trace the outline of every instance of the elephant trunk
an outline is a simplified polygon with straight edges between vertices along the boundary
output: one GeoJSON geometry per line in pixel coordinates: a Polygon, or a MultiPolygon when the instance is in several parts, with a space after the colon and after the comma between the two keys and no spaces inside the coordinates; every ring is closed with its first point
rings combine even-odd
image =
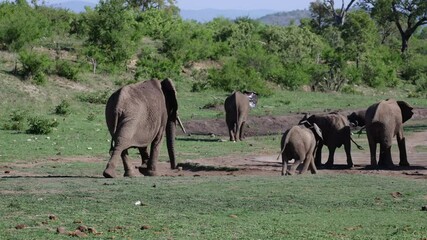
{"type": "Polygon", "coordinates": [[[171,167],[171,169],[175,169],[176,168],[175,153],[174,146],[176,127],[176,122],[174,121],[170,121],[168,120],[166,128],[166,138],[168,153],[170,161],[171,167]]]}

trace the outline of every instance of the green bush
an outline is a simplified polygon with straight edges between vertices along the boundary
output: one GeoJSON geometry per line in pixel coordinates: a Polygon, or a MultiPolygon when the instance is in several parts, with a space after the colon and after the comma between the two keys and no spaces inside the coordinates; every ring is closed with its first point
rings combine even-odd
{"type": "Polygon", "coordinates": [[[79,68],[74,66],[74,65],[66,61],[65,61],[61,60],[63,61],[58,61],[56,65],[56,72],[58,76],[64,77],[70,80],[76,81],[78,80],[77,76],[79,72],[79,68]]]}
{"type": "Polygon", "coordinates": [[[66,115],[70,113],[70,108],[69,110],[70,104],[68,101],[64,100],[62,100],[60,104],[55,107],[55,114],[60,115],[66,115]]]}
{"type": "Polygon", "coordinates": [[[22,64],[22,68],[21,73],[26,79],[34,79],[36,83],[41,84],[46,81],[45,73],[49,73],[52,65],[52,62],[47,55],[38,53],[31,51],[21,51],[19,54],[19,59],[22,64]]]}
{"type": "Polygon", "coordinates": [[[49,134],[52,130],[54,128],[58,126],[59,125],[59,121],[58,123],[55,118],[54,120],[47,119],[40,117],[32,117],[28,119],[29,127],[26,131],[27,134],[49,134]]]}
{"type": "Polygon", "coordinates": [[[86,102],[94,104],[106,104],[111,94],[111,91],[109,90],[102,90],[100,91],[99,91],[88,93],[81,94],[77,96],[78,99],[83,102],[86,102]]]}
{"type": "Polygon", "coordinates": [[[147,47],[142,50],[137,63],[137,70],[135,74],[135,80],[145,79],[149,79],[154,78],[163,79],[168,77],[174,79],[178,79],[180,75],[181,69],[181,64],[166,57],[158,53],[156,49],[147,47]]]}
{"type": "Polygon", "coordinates": [[[209,85],[215,88],[221,89],[227,91],[241,90],[239,91],[247,90],[255,91],[262,95],[268,95],[271,91],[266,85],[262,79],[260,73],[251,68],[245,68],[238,65],[236,59],[231,58],[226,61],[221,69],[209,69],[209,85]]]}
{"type": "Polygon", "coordinates": [[[10,115],[10,120],[9,118],[8,122],[4,123],[3,128],[4,130],[8,130],[23,131],[26,125],[27,113],[23,111],[15,110],[17,111],[13,111],[10,115]]]}

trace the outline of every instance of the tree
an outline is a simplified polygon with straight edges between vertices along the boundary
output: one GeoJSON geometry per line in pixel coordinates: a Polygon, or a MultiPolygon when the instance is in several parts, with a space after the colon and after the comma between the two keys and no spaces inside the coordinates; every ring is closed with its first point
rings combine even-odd
{"type": "Polygon", "coordinates": [[[395,23],[401,37],[401,52],[402,54],[406,52],[408,48],[408,44],[410,39],[414,34],[420,26],[427,24],[427,1],[423,0],[364,0],[364,4],[371,13],[373,15],[381,16],[381,20],[386,20],[395,23]]]}
{"type": "Polygon", "coordinates": [[[142,11],[146,11],[152,9],[162,10],[166,10],[173,13],[178,13],[178,9],[176,6],[176,0],[126,0],[127,3],[131,8],[142,11]]]}
{"type": "Polygon", "coordinates": [[[336,8],[335,10],[335,4],[334,0],[324,0],[323,3],[324,7],[331,13],[333,18],[335,26],[340,26],[344,25],[346,18],[347,14],[351,7],[356,1],[357,0],[350,0],[348,4],[346,5],[345,6],[344,0],[342,0],[341,8],[337,10],[336,8]]]}
{"type": "Polygon", "coordinates": [[[88,13],[85,20],[88,27],[88,38],[85,43],[85,48],[87,57],[90,58],[92,63],[103,63],[101,62],[111,63],[116,66],[122,65],[122,67],[134,52],[136,44],[140,37],[134,15],[132,11],[127,10],[124,0],[101,0],[93,12],[88,13]]]}

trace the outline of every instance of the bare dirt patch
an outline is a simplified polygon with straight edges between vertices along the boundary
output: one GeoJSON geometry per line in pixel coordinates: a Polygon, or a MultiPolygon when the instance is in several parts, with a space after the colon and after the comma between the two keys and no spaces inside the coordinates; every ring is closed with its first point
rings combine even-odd
{"type": "MultiPolygon", "coordinates": [[[[279,176],[281,171],[281,159],[277,160],[278,154],[270,155],[261,154],[245,155],[233,155],[211,158],[204,158],[186,161],[186,165],[179,169],[171,170],[168,162],[159,162],[158,167],[158,174],[161,176],[207,176],[230,175],[234,176],[245,175],[274,176],[279,176]]],[[[391,170],[383,170],[369,169],[370,160],[369,149],[359,150],[353,147],[352,152],[353,161],[356,167],[350,169],[346,169],[346,157],[343,149],[338,149],[335,155],[335,161],[336,167],[333,169],[320,169],[319,174],[371,174],[376,175],[405,177],[415,179],[427,179],[427,152],[421,151],[417,153],[416,146],[427,146],[427,131],[424,126],[421,130],[407,134],[406,141],[408,156],[411,167],[397,167],[391,170]]],[[[282,133],[289,127],[298,123],[303,114],[293,114],[295,115],[276,116],[250,117],[248,121],[248,128],[245,136],[265,135],[282,133]]],[[[45,159],[39,161],[25,162],[19,162],[5,166],[0,166],[0,177],[27,176],[32,176],[30,172],[26,171],[19,171],[20,168],[30,168],[48,162],[56,162],[60,164],[68,162],[88,162],[106,164],[106,160],[107,156],[103,157],[57,157],[45,159]]],[[[200,134],[206,135],[213,134],[227,138],[227,132],[224,119],[214,119],[212,120],[194,120],[184,123],[188,132],[195,135],[200,134]]],[[[427,108],[416,109],[412,121],[416,121],[418,125],[427,125],[427,108]]],[[[395,164],[397,164],[399,159],[399,154],[396,148],[392,155],[395,164]]],[[[327,159],[328,150],[324,149],[322,159],[327,159]]],[[[100,168],[99,175],[89,177],[102,177],[102,169],[100,168]]],[[[140,160],[134,159],[136,165],[140,160]]],[[[350,110],[342,113],[347,114],[350,110]]]]}

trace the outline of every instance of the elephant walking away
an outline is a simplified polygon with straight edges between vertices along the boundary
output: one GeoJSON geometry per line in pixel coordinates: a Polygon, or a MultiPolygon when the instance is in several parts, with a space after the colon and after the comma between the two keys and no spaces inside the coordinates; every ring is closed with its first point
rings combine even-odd
{"type": "Polygon", "coordinates": [[[226,123],[228,128],[229,133],[230,141],[243,140],[243,130],[245,123],[247,119],[250,108],[254,108],[256,106],[258,99],[257,92],[251,92],[245,91],[242,93],[238,91],[234,91],[230,96],[226,98],[224,105],[226,119],[226,123]]]}
{"type": "Polygon", "coordinates": [[[334,155],[336,148],[340,148],[343,144],[346,154],[348,167],[353,167],[353,163],[351,155],[351,133],[348,119],[340,114],[336,113],[328,113],[330,114],[318,115],[304,116],[300,123],[306,121],[313,125],[315,124],[321,129],[323,140],[320,141],[316,151],[315,159],[315,163],[317,167],[321,167],[321,154],[323,145],[327,146],[329,150],[329,155],[328,159],[326,163],[326,167],[332,167],[334,164],[334,155]]]}
{"type": "Polygon", "coordinates": [[[140,153],[143,164],[147,161],[147,169],[140,168],[141,173],[148,175],[156,175],[156,166],[163,137],[165,132],[170,163],[172,169],[176,168],[174,143],[176,126],[177,121],[182,125],[177,115],[178,106],[175,88],[171,79],[164,79],[163,81],[157,80],[150,80],[125,86],[118,90],[110,96],[106,105],[105,113],[107,126],[112,138],[111,142],[110,153],[111,157],[102,175],[107,178],[112,178],[116,177],[115,169],[121,158],[125,171],[124,176],[136,176],[134,169],[130,163],[128,157],[128,148],[138,148],[140,153]],[[150,155],[147,151],[148,146],[150,146],[150,155]]]}
{"type": "Polygon", "coordinates": [[[413,114],[413,108],[407,103],[403,101],[397,101],[393,99],[388,99],[372,105],[366,110],[365,118],[366,124],[366,131],[370,148],[371,166],[375,167],[390,168],[395,167],[392,161],[391,152],[392,138],[396,135],[400,156],[400,166],[410,166],[407,157],[405,139],[403,132],[403,123],[410,119],[413,114]],[[380,145],[380,149],[378,165],[376,159],[376,149],[378,142],[380,145]]]}
{"type": "Polygon", "coordinates": [[[295,169],[303,162],[303,167],[300,171],[300,175],[304,173],[310,168],[312,174],[316,174],[317,170],[316,166],[314,162],[314,155],[318,142],[322,140],[322,132],[316,124],[311,124],[306,121],[300,123],[300,125],[294,126],[285,132],[282,137],[281,142],[282,170],[281,174],[284,175],[286,170],[286,175],[292,175],[295,173],[295,169]],[[289,170],[287,166],[289,160],[294,159],[295,161],[289,170]]]}

